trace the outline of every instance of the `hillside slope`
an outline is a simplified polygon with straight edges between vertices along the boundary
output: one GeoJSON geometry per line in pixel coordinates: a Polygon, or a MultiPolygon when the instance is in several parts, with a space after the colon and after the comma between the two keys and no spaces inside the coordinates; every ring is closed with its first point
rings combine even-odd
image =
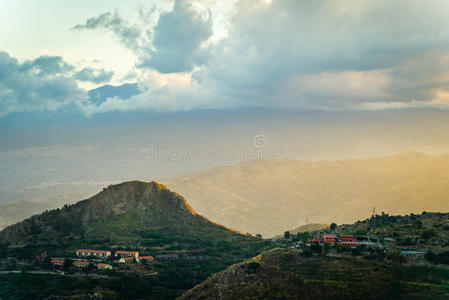
{"type": "Polygon", "coordinates": [[[274,249],[260,255],[255,258],[233,266],[211,277],[207,280],[184,294],[178,299],[219,299],[223,300],[232,299],[447,299],[449,292],[447,288],[449,281],[449,270],[423,267],[403,267],[339,257],[320,257],[306,258],[300,255],[300,251],[295,249],[274,249]]]}
{"type": "Polygon", "coordinates": [[[0,232],[0,245],[8,245],[12,247],[42,249],[49,251],[66,251],[82,246],[135,246],[147,243],[151,246],[163,233],[172,236],[177,236],[180,242],[194,238],[205,239],[210,236],[220,239],[239,238],[244,236],[210,221],[202,216],[197,214],[180,195],[170,191],[164,186],[155,182],[147,182],[131,181],[120,184],[110,186],[91,198],[72,205],[67,205],[62,208],[45,212],[8,227],[0,232]]]}
{"type": "Polygon", "coordinates": [[[270,242],[239,233],[212,222],[195,212],[188,204],[184,198],[156,182],[131,181],[108,187],[93,197],[62,208],[45,212],[8,227],[0,232],[0,270],[15,270],[18,274],[0,273],[0,299],[46,299],[51,296],[61,299],[88,299],[94,290],[100,293],[107,299],[173,299],[215,273],[220,271],[233,264],[256,255],[272,246],[270,242]],[[113,266],[113,270],[106,270],[106,277],[103,271],[89,268],[82,270],[63,264],[68,276],[60,273],[42,274],[20,274],[21,269],[40,272],[55,271],[56,266],[50,265],[50,258],[63,258],[67,261],[78,259],[75,249],[87,249],[116,251],[123,250],[139,251],[142,256],[152,256],[156,259],[149,263],[142,262],[121,264],[112,258],[105,261],[113,266]],[[35,256],[45,252],[48,260],[37,262],[35,256]],[[74,272],[88,273],[81,276],[73,275],[74,272]],[[170,257],[165,259],[164,254],[170,257]]]}
{"type": "Polygon", "coordinates": [[[211,218],[222,224],[247,232],[260,233],[266,236],[273,236],[304,224],[308,221],[315,223],[350,223],[368,217],[372,212],[372,208],[391,214],[419,213],[423,211],[449,211],[449,155],[427,155],[415,152],[383,158],[357,159],[338,161],[289,161],[280,163],[264,162],[248,162],[229,167],[224,167],[182,175],[166,181],[166,184],[184,195],[198,212],[211,218]]]}
{"type": "Polygon", "coordinates": [[[65,202],[46,200],[48,201],[31,202],[33,201],[13,201],[5,203],[0,203],[0,230],[12,224],[14,224],[24,219],[47,210],[62,206],[65,202]]]}

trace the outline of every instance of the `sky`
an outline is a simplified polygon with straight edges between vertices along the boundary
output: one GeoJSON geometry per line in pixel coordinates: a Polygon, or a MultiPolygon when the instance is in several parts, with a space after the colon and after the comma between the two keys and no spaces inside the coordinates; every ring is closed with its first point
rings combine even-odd
{"type": "Polygon", "coordinates": [[[178,0],[174,1],[59,1],[55,0],[27,1],[23,0],[11,1],[1,0],[0,6],[0,115],[4,116],[12,113],[75,110],[86,118],[108,112],[139,111],[173,112],[200,109],[226,109],[250,107],[263,107],[302,110],[306,109],[329,110],[373,110],[418,107],[449,108],[449,3],[444,0],[419,1],[411,0],[387,1],[351,0],[342,2],[336,0],[310,1],[287,0],[201,1],[178,0]],[[102,87],[108,91],[92,100],[88,92],[102,87]],[[127,85],[116,94],[113,87],[127,85]]]}
{"type": "Polygon", "coordinates": [[[449,2],[445,0],[416,1],[412,0],[329,0],[315,1],[293,0],[161,0],[157,1],[79,0],[0,0],[0,201],[57,199],[72,202],[91,195],[106,185],[132,179],[149,180],[169,177],[201,169],[234,164],[254,157],[245,154],[272,154],[293,159],[328,160],[385,156],[413,150],[432,154],[449,153],[449,2]],[[222,154],[226,160],[213,161],[200,159],[222,154]],[[157,160],[147,159],[152,147],[158,151],[157,160]]]}

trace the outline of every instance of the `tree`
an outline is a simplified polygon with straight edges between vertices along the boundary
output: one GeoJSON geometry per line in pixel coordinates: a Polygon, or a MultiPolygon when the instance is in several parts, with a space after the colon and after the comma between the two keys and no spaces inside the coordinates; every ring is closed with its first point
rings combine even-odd
{"type": "Polygon", "coordinates": [[[310,241],[311,236],[310,232],[302,232],[297,234],[299,235],[301,241],[305,242],[304,243],[308,241],[309,239],[310,241]]]}
{"type": "Polygon", "coordinates": [[[287,230],[284,234],[284,239],[288,240],[289,238],[290,240],[290,232],[288,231],[287,230]]]}
{"type": "Polygon", "coordinates": [[[330,244],[328,243],[323,243],[322,248],[322,255],[327,255],[325,254],[329,253],[330,248],[330,244]]]}
{"type": "Polygon", "coordinates": [[[301,254],[302,256],[307,257],[311,257],[313,254],[313,252],[309,249],[307,248],[303,250],[301,254]]]}
{"type": "Polygon", "coordinates": [[[427,241],[430,238],[435,236],[436,235],[434,231],[432,230],[427,230],[422,233],[422,238],[426,239],[427,241]]]}
{"type": "Polygon", "coordinates": [[[406,257],[399,252],[400,251],[394,251],[396,252],[392,252],[387,255],[388,260],[390,260],[393,264],[400,265],[406,262],[406,257]]]}
{"type": "Polygon", "coordinates": [[[65,271],[69,271],[72,268],[73,264],[73,260],[69,259],[66,259],[64,262],[63,266],[63,270],[65,271]]]}
{"type": "Polygon", "coordinates": [[[330,226],[330,230],[334,231],[336,229],[337,225],[336,223],[332,223],[330,226]]]}
{"type": "Polygon", "coordinates": [[[438,259],[437,255],[433,252],[432,251],[428,251],[424,256],[426,260],[432,263],[436,263],[438,259]]]}

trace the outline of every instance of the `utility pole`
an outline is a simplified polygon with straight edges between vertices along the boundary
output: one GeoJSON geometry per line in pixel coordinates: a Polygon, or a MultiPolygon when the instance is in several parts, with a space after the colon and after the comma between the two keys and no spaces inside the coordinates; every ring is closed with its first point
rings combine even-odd
{"type": "Polygon", "coordinates": [[[376,217],[376,208],[373,206],[372,210],[371,227],[374,228],[376,224],[375,225],[376,221],[375,219],[376,217]]]}

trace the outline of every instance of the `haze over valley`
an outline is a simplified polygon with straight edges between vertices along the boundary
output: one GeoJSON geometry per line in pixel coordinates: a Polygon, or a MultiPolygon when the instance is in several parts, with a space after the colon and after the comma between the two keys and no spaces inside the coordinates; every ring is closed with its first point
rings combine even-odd
{"type": "Polygon", "coordinates": [[[449,299],[449,2],[445,0],[317,0],[78,0],[0,1],[0,300],[171,299],[213,300],[258,299],[449,299]]]}

